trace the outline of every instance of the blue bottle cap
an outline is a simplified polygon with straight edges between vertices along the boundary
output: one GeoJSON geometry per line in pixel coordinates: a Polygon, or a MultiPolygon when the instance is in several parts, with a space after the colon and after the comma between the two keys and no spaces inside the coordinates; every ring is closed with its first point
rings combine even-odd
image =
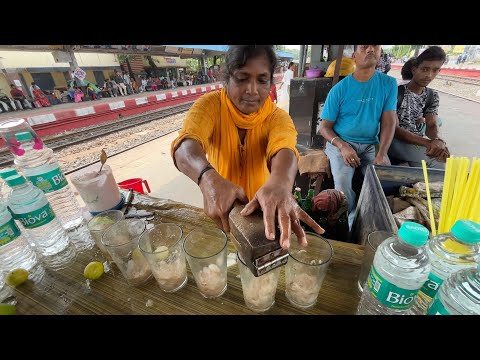
{"type": "Polygon", "coordinates": [[[0,170],[0,178],[5,179],[11,176],[16,175],[18,174],[17,170],[13,168],[5,168],[0,170]]]}
{"type": "Polygon", "coordinates": [[[17,174],[4,179],[10,187],[23,184],[26,183],[26,179],[21,175],[17,174]]]}
{"type": "Polygon", "coordinates": [[[427,228],[420,224],[413,222],[406,222],[401,225],[401,227],[398,232],[399,237],[400,237],[405,241],[410,244],[414,246],[423,246],[427,241],[429,237],[429,232],[427,228]]]}
{"type": "Polygon", "coordinates": [[[15,136],[16,140],[20,142],[26,142],[32,140],[33,138],[32,134],[29,132],[19,132],[21,133],[16,133],[15,136]]]}
{"type": "Polygon", "coordinates": [[[466,243],[476,243],[480,242],[480,224],[469,220],[457,220],[451,229],[451,233],[457,238],[462,241],[466,243]]]}

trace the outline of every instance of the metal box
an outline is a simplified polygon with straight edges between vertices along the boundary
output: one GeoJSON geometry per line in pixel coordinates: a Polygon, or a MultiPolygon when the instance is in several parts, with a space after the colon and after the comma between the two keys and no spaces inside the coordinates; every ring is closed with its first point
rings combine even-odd
{"type": "MultiPolygon", "coordinates": [[[[398,229],[387,201],[386,196],[398,194],[399,187],[403,185],[410,186],[418,182],[424,182],[423,170],[421,168],[394,166],[380,166],[370,165],[367,169],[360,195],[358,201],[356,218],[352,230],[352,242],[365,245],[369,233],[378,230],[382,230],[394,233],[397,233],[398,229]]],[[[437,169],[427,169],[429,182],[440,181],[444,180],[445,171],[437,169]]]]}
{"type": "Polygon", "coordinates": [[[290,94],[289,113],[293,120],[298,133],[297,144],[314,149],[323,149],[325,145],[323,137],[317,134],[319,126],[319,114],[329,92],[332,87],[332,78],[315,78],[311,79],[303,78],[293,78],[290,84],[290,94]]]}

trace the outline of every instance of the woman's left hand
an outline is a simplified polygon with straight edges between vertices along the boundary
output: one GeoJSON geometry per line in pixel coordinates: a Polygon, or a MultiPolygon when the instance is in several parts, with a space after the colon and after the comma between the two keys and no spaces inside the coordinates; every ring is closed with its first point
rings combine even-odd
{"type": "Polygon", "coordinates": [[[282,248],[287,249],[290,245],[290,237],[292,230],[296,235],[301,246],[306,246],[307,242],[304,230],[299,223],[302,221],[311,227],[317,233],[322,234],[326,231],[319,225],[298,205],[290,191],[290,188],[276,184],[272,182],[268,182],[258,190],[254,197],[245,207],[240,214],[244,216],[250,215],[254,210],[260,208],[263,212],[263,217],[265,229],[265,237],[270,240],[275,240],[275,215],[277,215],[280,232],[280,237],[279,241],[282,248]]]}

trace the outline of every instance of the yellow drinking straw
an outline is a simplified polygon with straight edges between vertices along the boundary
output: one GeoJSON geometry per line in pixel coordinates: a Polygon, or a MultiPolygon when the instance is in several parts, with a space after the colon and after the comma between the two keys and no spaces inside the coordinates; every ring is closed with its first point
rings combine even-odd
{"type": "Polygon", "coordinates": [[[422,160],[422,165],[425,183],[426,188],[427,198],[429,210],[430,220],[431,224],[432,236],[436,236],[437,232],[436,233],[436,228],[432,204],[431,199],[429,186],[427,169],[425,160],[422,160]]]}

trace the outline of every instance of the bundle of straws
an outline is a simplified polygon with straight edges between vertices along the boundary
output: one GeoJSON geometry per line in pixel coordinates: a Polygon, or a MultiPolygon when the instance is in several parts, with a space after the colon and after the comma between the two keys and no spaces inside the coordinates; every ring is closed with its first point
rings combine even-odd
{"type": "MultiPolygon", "coordinates": [[[[447,158],[439,220],[438,234],[449,232],[456,220],[470,220],[476,222],[480,222],[480,159],[474,157],[471,162],[467,157],[453,157],[447,158]]],[[[433,221],[432,234],[435,237],[434,228],[435,223],[433,221]]],[[[426,167],[422,164],[424,167],[424,176],[426,173],[426,167]]],[[[428,198],[430,208],[431,202],[428,198]]],[[[428,190],[428,185],[426,182],[426,187],[428,190]]]]}

